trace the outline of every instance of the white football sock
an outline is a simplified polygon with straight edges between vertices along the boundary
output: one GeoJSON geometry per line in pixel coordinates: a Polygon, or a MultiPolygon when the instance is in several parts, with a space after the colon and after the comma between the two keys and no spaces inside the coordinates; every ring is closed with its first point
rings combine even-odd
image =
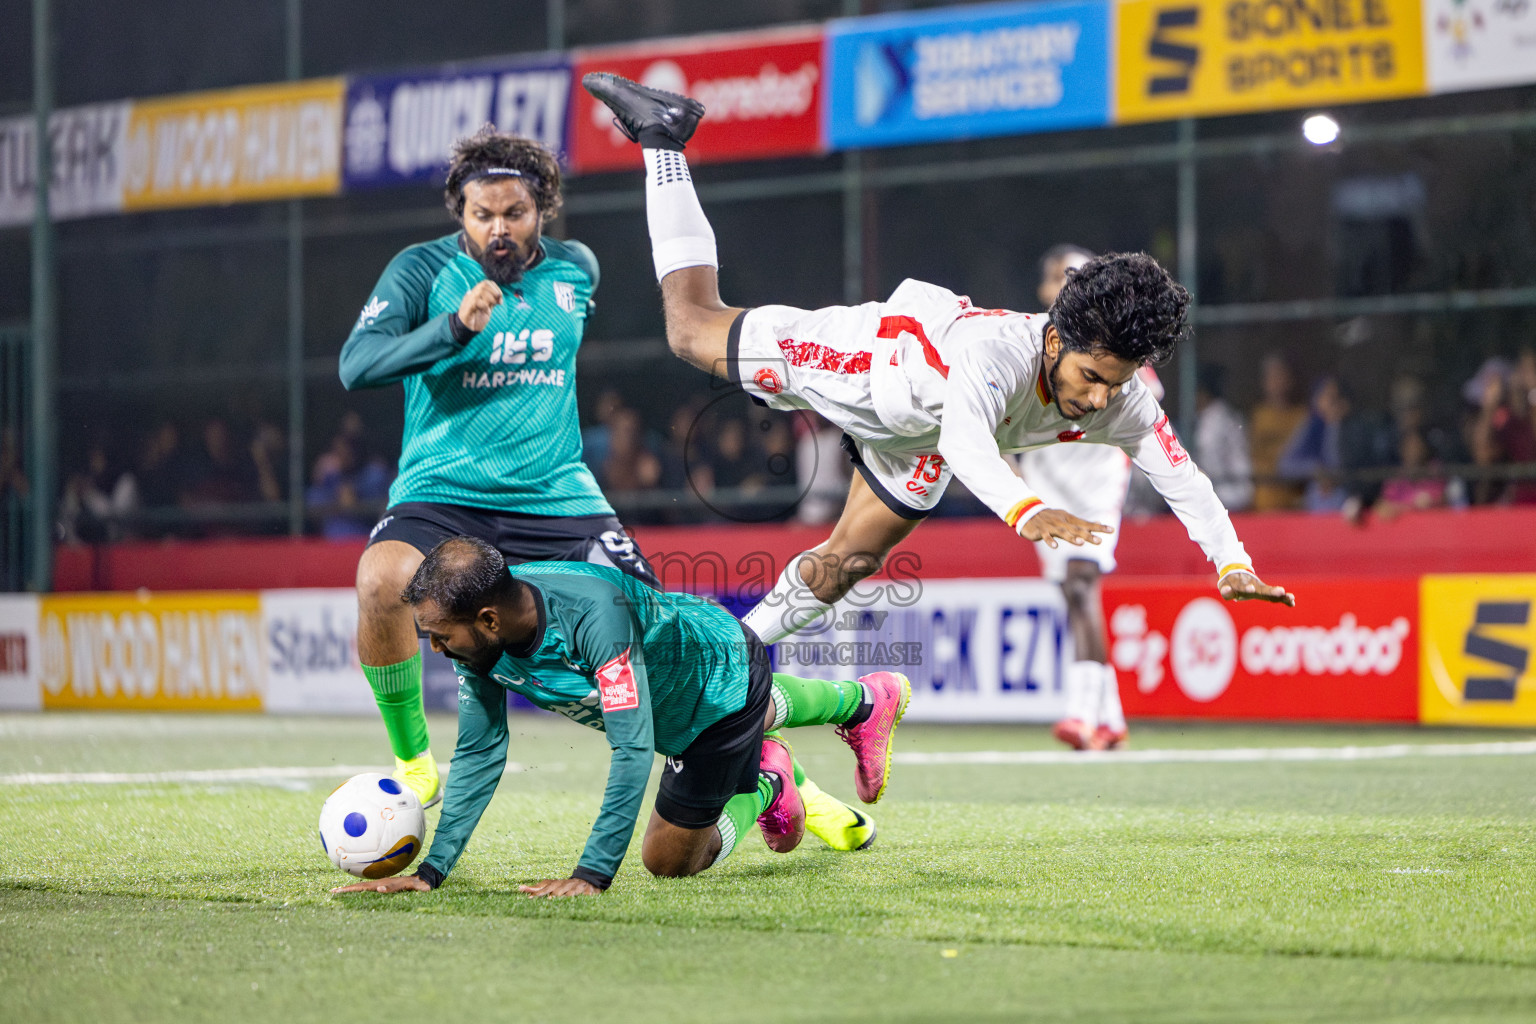
{"type": "Polygon", "coordinates": [[[1116,731],[1123,731],[1127,727],[1121,703],[1116,670],[1112,665],[1104,664],[1100,666],[1102,678],[1101,699],[1099,705],[1099,719],[1100,723],[1116,731]]]}
{"type": "Polygon", "coordinates": [[[653,260],[658,281],[674,271],[695,266],[719,267],[715,236],[698,200],[684,154],[673,150],[643,149],[646,172],[646,203],[648,228],[652,244],[653,260]]]}
{"type": "Polygon", "coordinates": [[[742,620],[758,635],[765,645],[772,645],[791,635],[831,610],[831,606],[818,599],[800,575],[800,563],[806,556],[815,556],[816,548],[793,557],[773,588],[742,620]]]}
{"type": "Polygon", "coordinates": [[[1098,711],[1102,678],[1100,663],[1091,661],[1076,661],[1068,664],[1065,675],[1066,705],[1066,718],[1081,720],[1092,730],[1098,723],[1098,711]]]}

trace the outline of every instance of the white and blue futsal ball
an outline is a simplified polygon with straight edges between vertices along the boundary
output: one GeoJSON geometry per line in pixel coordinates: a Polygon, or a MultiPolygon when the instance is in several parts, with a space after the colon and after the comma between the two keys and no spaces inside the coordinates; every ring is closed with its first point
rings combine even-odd
{"type": "Polygon", "coordinates": [[[421,803],[413,791],[391,777],[378,773],[364,773],[353,777],[333,791],[322,806],[319,819],[319,830],[322,847],[335,866],[356,876],[373,879],[395,875],[409,866],[420,854],[425,833],[425,817],[421,803]]]}

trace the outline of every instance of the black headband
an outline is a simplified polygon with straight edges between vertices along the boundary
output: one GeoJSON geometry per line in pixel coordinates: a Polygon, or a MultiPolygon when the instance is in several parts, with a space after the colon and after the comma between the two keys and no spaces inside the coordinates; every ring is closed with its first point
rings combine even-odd
{"type": "Polygon", "coordinates": [[[531,192],[536,192],[542,185],[541,180],[535,175],[517,169],[500,167],[493,167],[473,172],[464,177],[458,186],[458,191],[462,196],[464,186],[474,181],[490,178],[509,177],[521,178],[526,181],[531,192]]]}

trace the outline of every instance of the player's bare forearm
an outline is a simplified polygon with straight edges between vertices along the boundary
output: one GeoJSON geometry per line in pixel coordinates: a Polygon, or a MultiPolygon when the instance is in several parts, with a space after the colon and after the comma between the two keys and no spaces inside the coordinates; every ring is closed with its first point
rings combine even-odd
{"type": "Polygon", "coordinates": [[[331,889],[332,894],[355,892],[373,892],[389,894],[405,891],[430,891],[431,887],[417,875],[398,875],[392,877],[356,883],[331,889]]]}
{"type": "Polygon", "coordinates": [[[580,895],[597,895],[603,892],[587,880],[576,878],[548,879],[533,885],[519,885],[519,891],[528,894],[530,898],[546,897],[555,898],[580,895]]]}
{"type": "Polygon", "coordinates": [[[1045,542],[1048,547],[1055,548],[1060,541],[1079,546],[1088,543],[1097,545],[1101,542],[1098,535],[1113,533],[1114,529],[1108,525],[1082,519],[1064,510],[1047,508],[1018,525],[1017,531],[1020,536],[1028,540],[1045,542]]]}
{"type": "Polygon", "coordinates": [[[1218,589],[1223,599],[1231,601],[1256,600],[1282,604],[1292,607],[1296,604],[1295,596],[1279,586],[1267,585],[1253,573],[1241,571],[1234,571],[1222,576],[1218,581],[1218,589]]]}

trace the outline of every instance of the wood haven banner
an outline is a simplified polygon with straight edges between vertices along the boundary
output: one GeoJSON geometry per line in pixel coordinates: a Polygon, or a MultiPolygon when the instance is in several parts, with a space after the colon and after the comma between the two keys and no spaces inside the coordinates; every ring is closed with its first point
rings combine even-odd
{"type": "Polygon", "coordinates": [[[1421,0],[1120,0],[1116,9],[1116,121],[1134,122],[1418,96],[1426,92],[1421,0]]]}
{"type": "Polygon", "coordinates": [[[132,210],[219,204],[336,194],[341,184],[341,129],[345,84],[340,77],[135,101],[126,133],[122,208],[132,210]]]}
{"type": "Polygon", "coordinates": [[[1118,672],[1122,702],[1128,716],[1248,719],[1412,722],[1418,718],[1417,626],[1419,595],[1416,577],[1347,581],[1324,579],[1294,583],[1298,606],[1293,609],[1263,602],[1222,602],[1209,580],[1104,581],[1111,661],[1118,672]]]}
{"type": "Polygon", "coordinates": [[[641,150],[614,126],[612,112],[580,87],[580,77],[589,72],[612,72],[649,86],[694,97],[706,107],[706,115],[686,151],[692,163],[808,155],[824,150],[820,124],[824,79],[822,29],[800,28],[764,32],[695,37],[636,46],[577,51],[573,85],[572,166],[581,173],[642,168],[641,150]]]}
{"type": "Polygon", "coordinates": [[[259,593],[218,591],[151,594],[44,595],[40,601],[40,669],[43,709],[262,711],[264,683],[261,604],[259,593]]]}
{"type": "Polygon", "coordinates": [[[1536,645],[1536,575],[1434,575],[1422,577],[1423,626],[1421,644],[1421,719],[1424,723],[1505,726],[1536,726],[1536,673],[1532,666],[1532,652],[1536,645]]]}

